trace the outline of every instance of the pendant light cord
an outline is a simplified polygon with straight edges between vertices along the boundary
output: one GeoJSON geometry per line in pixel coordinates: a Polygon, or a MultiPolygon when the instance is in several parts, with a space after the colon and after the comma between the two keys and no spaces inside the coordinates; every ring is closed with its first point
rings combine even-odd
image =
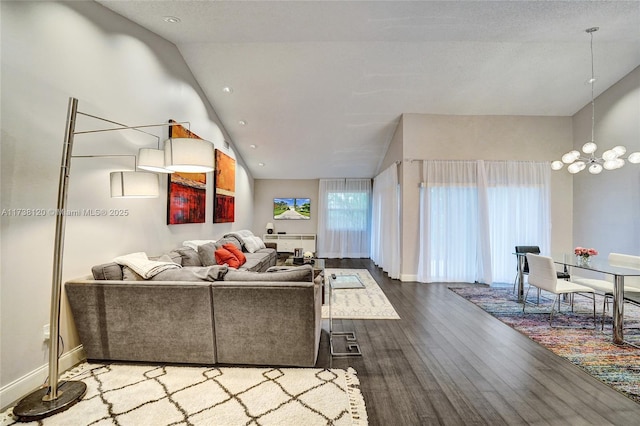
{"type": "Polygon", "coordinates": [[[591,142],[595,142],[594,130],[595,126],[595,112],[594,89],[595,78],[594,69],[594,65],[593,42],[593,33],[595,31],[589,31],[591,38],[590,46],[591,60],[591,77],[590,81],[591,87],[591,98],[592,112],[591,135],[591,142]]]}

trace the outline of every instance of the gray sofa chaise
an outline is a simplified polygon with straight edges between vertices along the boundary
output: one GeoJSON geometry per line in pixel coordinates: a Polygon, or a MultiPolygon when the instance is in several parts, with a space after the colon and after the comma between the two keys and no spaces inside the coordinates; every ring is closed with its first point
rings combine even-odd
{"type": "Polygon", "coordinates": [[[202,364],[238,364],[312,367],[316,363],[321,331],[321,282],[313,282],[313,268],[309,265],[291,268],[271,268],[269,272],[242,271],[219,265],[206,266],[184,265],[184,260],[195,262],[192,251],[180,249],[169,254],[174,262],[183,264],[182,268],[165,270],[149,280],[130,279],[122,266],[114,263],[99,265],[93,268],[93,276],[66,281],[65,289],[79,336],[88,360],[99,360],[202,364]]]}

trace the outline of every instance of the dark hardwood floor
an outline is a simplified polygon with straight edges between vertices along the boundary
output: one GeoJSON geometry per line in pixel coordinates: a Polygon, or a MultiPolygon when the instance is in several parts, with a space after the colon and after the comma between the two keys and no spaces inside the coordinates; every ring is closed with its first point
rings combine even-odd
{"type": "Polygon", "coordinates": [[[445,284],[429,284],[409,283],[391,279],[368,259],[326,260],[326,268],[345,268],[368,269],[383,290],[401,318],[397,320],[334,320],[334,329],[355,330],[364,357],[330,358],[328,344],[328,321],[324,325],[317,367],[353,368],[357,371],[365,401],[370,425],[515,425],[519,424],[556,425],[640,425],[640,405],[592,377],[566,360],[559,357],[450,291],[445,284]]]}

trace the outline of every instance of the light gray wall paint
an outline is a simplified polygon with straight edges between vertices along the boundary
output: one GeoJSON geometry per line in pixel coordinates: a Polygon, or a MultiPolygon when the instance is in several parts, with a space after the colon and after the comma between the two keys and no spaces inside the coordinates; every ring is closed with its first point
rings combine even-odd
{"type": "MultiPolygon", "coordinates": [[[[605,170],[598,175],[592,175],[585,170],[574,176],[574,207],[573,239],[574,247],[578,245],[596,248],[603,257],[612,252],[640,255],[640,164],[627,164],[621,169],[610,171],[605,170]]],[[[598,146],[596,154],[601,156],[604,151],[619,145],[627,146],[627,154],[640,150],[640,67],[634,70],[598,97],[595,101],[596,120],[595,127],[595,140],[598,146]]],[[[574,116],[574,148],[580,150],[583,144],[591,139],[591,105],[588,104],[574,116]]]]}
{"type": "MultiPolygon", "coordinates": [[[[215,113],[174,45],[93,2],[1,2],[2,26],[1,84],[2,88],[1,209],[50,209],[55,207],[68,98],[77,97],[82,111],[131,125],[163,123],[170,119],[191,122],[191,130],[222,148],[225,137],[215,113]]],[[[129,212],[127,217],[69,217],[67,223],[63,279],[87,275],[92,265],[109,261],[118,255],[140,251],[153,255],[168,251],[187,239],[218,238],[228,230],[250,228],[253,223],[253,179],[238,154],[231,149],[225,152],[237,159],[235,223],[229,224],[212,224],[212,196],[213,174],[207,174],[207,223],[166,226],[166,176],[161,179],[161,195],[158,199],[118,200],[109,198],[109,171],[132,166],[131,159],[76,159],[72,162],[68,204],[70,209],[122,209],[129,212]]],[[[2,215],[1,220],[1,311],[0,388],[47,364],[46,346],[43,342],[43,325],[49,323],[49,311],[55,217],[46,213],[43,217],[2,215]]],[[[90,136],[76,136],[74,154],[134,154],[140,146],[155,146],[157,139],[135,132],[113,132],[90,136]]],[[[67,351],[79,343],[65,306],[63,306],[62,331],[67,351]]],[[[103,123],[80,117],[77,129],[105,127],[103,123]]],[[[154,128],[148,130],[165,140],[167,128],[154,128]]]]}
{"type": "MultiPolygon", "coordinates": [[[[548,161],[558,158],[572,146],[572,126],[570,117],[490,116],[462,116],[415,114],[403,114],[403,144],[404,154],[402,181],[402,280],[415,280],[417,271],[419,242],[418,238],[419,218],[418,214],[419,196],[419,183],[421,179],[421,162],[410,162],[405,159],[432,159],[447,160],[451,159],[520,160],[548,161]]],[[[571,249],[572,212],[571,177],[566,174],[552,174],[551,187],[552,251],[566,251],[571,249]]]]}
{"type": "Polygon", "coordinates": [[[266,233],[266,225],[269,221],[274,224],[275,232],[300,233],[317,234],[318,208],[318,201],[319,179],[299,180],[255,179],[255,191],[254,202],[255,208],[253,226],[252,230],[257,236],[266,233]],[[290,197],[311,198],[311,220],[273,220],[273,199],[279,197],[290,197]]]}

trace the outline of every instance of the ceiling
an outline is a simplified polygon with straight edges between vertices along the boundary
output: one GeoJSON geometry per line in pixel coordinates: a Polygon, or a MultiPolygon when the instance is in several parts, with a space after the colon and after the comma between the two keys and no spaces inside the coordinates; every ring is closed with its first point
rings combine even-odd
{"type": "Polygon", "coordinates": [[[595,88],[596,96],[640,65],[640,1],[251,1],[139,1],[97,0],[102,5],[176,44],[255,179],[303,179],[375,176],[402,113],[473,115],[516,115],[571,116],[590,102],[590,87],[585,83],[591,74],[590,37],[584,30],[597,25],[601,29],[594,34],[595,88]],[[170,15],[181,20],[173,25],[163,19],[170,15]],[[232,87],[232,93],[224,93],[223,87],[232,87]]]}

